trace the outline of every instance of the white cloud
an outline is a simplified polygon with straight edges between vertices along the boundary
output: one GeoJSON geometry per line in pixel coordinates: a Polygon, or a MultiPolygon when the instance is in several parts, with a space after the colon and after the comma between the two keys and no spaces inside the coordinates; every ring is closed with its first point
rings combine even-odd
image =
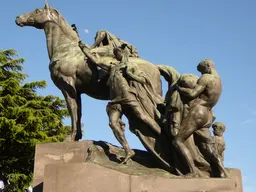
{"type": "Polygon", "coordinates": [[[83,31],[88,34],[90,32],[88,31],[90,30],[86,29],[83,31]]]}
{"type": "Polygon", "coordinates": [[[256,119],[254,118],[249,118],[251,119],[244,120],[244,121],[239,124],[243,124],[242,125],[248,124],[254,121],[256,119]]]}

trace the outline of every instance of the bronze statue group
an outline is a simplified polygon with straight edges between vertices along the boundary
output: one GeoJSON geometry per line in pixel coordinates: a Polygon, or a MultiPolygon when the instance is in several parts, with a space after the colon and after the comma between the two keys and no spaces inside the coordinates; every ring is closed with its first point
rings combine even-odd
{"type": "Polygon", "coordinates": [[[75,25],[70,26],[64,18],[56,9],[51,7],[46,3],[44,8],[39,8],[34,11],[20,15],[16,19],[16,24],[20,26],[31,26],[45,31],[49,61],[49,68],[53,82],[63,93],[71,116],[72,124],[71,140],[76,141],[82,138],[81,127],[81,94],[86,94],[97,99],[110,100],[106,108],[109,119],[109,124],[116,138],[124,148],[126,155],[121,163],[129,163],[129,159],[137,154],[130,148],[125,136],[125,125],[122,120],[123,114],[128,118],[129,128],[139,139],[148,152],[154,156],[159,167],[174,174],[195,177],[228,177],[228,173],[223,164],[223,153],[225,149],[223,134],[225,130],[225,124],[218,122],[214,123],[215,119],[212,109],[216,104],[221,96],[222,88],[221,80],[213,62],[208,59],[202,60],[197,66],[197,70],[201,73],[200,77],[190,74],[180,74],[170,66],[153,64],[140,58],[137,49],[132,45],[103,30],[97,32],[94,44],[90,46],[80,40],[77,29],[75,25]],[[168,83],[168,90],[163,99],[162,95],[161,75],[168,83]],[[213,130],[213,137],[210,131],[211,126],[213,130]]]}

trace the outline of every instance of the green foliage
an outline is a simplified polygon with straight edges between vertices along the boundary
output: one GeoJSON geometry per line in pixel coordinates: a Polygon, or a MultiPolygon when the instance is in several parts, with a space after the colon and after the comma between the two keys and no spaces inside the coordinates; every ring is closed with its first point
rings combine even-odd
{"type": "Polygon", "coordinates": [[[32,179],[34,160],[35,145],[39,143],[63,141],[67,135],[71,128],[63,125],[63,118],[68,117],[68,112],[64,100],[52,95],[44,96],[38,95],[36,90],[46,88],[46,81],[40,81],[23,84],[27,75],[22,72],[22,64],[24,63],[24,59],[17,57],[15,50],[0,50],[0,150],[0,173],[11,182],[8,191],[23,191],[25,187],[28,187],[32,179]]]}

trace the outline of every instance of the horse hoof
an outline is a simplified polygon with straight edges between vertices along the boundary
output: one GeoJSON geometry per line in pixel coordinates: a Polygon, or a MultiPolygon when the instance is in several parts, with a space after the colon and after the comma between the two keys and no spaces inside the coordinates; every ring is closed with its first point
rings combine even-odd
{"type": "Polygon", "coordinates": [[[81,132],[77,132],[74,136],[74,134],[72,134],[72,141],[80,141],[78,140],[82,139],[82,133],[81,132]]]}
{"type": "Polygon", "coordinates": [[[82,137],[80,135],[76,135],[74,139],[74,141],[79,141],[82,137]]]}
{"type": "Polygon", "coordinates": [[[77,141],[81,139],[82,139],[82,133],[83,132],[79,131],[76,133],[76,137],[74,137],[78,140],[77,141]]]}

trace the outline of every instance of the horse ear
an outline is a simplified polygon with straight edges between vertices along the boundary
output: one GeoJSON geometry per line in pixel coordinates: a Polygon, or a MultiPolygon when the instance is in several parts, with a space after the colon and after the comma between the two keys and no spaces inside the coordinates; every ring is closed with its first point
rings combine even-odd
{"type": "Polygon", "coordinates": [[[45,2],[45,9],[49,9],[50,7],[47,0],[45,2]]]}

